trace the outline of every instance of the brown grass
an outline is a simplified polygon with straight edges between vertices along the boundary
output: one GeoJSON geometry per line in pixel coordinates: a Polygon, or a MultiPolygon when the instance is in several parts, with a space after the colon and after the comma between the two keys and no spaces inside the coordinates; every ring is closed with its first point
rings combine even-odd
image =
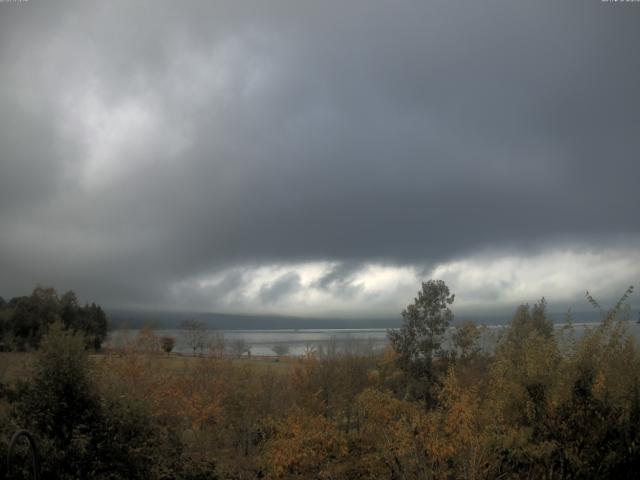
{"type": "Polygon", "coordinates": [[[34,357],[34,353],[20,352],[0,352],[0,382],[7,384],[12,384],[19,380],[27,377],[29,373],[29,368],[32,363],[34,357]]]}
{"type": "MultiPolygon", "coordinates": [[[[13,384],[18,380],[27,378],[29,374],[29,368],[33,361],[35,353],[31,352],[0,352],[0,383],[13,384]]],[[[232,364],[236,366],[246,365],[259,369],[272,368],[279,372],[286,373],[292,369],[296,362],[296,358],[286,357],[279,358],[275,357],[267,357],[253,356],[249,358],[231,358],[232,364]]],[[[149,359],[158,364],[158,368],[174,371],[188,371],[200,357],[172,353],[168,354],[148,354],[149,359]]],[[[99,362],[105,357],[105,353],[93,353],[89,355],[91,361],[99,362]]]]}

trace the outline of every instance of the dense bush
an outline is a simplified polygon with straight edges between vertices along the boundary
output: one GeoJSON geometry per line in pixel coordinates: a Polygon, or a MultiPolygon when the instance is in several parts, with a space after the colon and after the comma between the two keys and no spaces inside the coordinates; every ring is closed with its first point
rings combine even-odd
{"type": "Polygon", "coordinates": [[[19,383],[12,397],[13,424],[30,429],[39,441],[44,478],[61,479],[135,479],[214,478],[213,473],[197,472],[193,462],[183,456],[183,446],[176,432],[154,419],[147,403],[124,396],[113,397],[96,385],[95,371],[89,362],[85,348],[85,340],[81,335],[65,330],[60,322],[52,324],[38,351],[30,380],[19,383]]]}
{"type": "Polygon", "coordinates": [[[160,338],[160,345],[162,349],[165,353],[170,353],[173,349],[175,345],[176,339],[173,337],[168,336],[164,336],[160,338]]]}

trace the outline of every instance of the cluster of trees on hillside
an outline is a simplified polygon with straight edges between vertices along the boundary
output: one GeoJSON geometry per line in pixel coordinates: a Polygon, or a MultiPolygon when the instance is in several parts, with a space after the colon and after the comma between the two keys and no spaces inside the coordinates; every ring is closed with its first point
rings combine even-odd
{"type": "Polygon", "coordinates": [[[37,349],[43,337],[48,331],[52,324],[59,320],[68,330],[82,333],[88,348],[99,349],[107,334],[107,317],[102,308],[94,303],[81,305],[75,293],[71,290],[59,296],[54,288],[37,286],[29,296],[14,297],[7,302],[0,297],[0,346],[5,350],[16,350],[20,351],[37,349]]]}
{"type": "MultiPolygon", "coordinates": [[[[310,352],[305,357],[270,363],[241,362],[216,353],[187,358],[151,354],[126,345],[89,362],[82,341],[59,325],[49,331],[29,381],[0,388],[0,407],[0,425],[29,427],[43,444],[44,470],[61,478],[237,479],[244,478],[297,479],[516,479],[525,478],[548,479],[635,478],[640,470],[640,348],[628,329],[629,312],[623,307],[630,289],[612,310],[602,310],[602,323],[579,334],[571,327],[555,328],[548,317],[544,300],[532,306],[520,305],[492,351],[478,347],[479,329],[473,324],[458,325],[450,343],[443,336],[452,319],[453,296],[442,281],[425,282],[415,301],[403,312],[403,328],[390,332],[390,347],[382,354],[361,355],[346,351],[310,352]],[[72,405],[73,415],[61,404],[72,405]]],[[[8,426],[0,429],[0,443],[6,441],[8,426]]]]}

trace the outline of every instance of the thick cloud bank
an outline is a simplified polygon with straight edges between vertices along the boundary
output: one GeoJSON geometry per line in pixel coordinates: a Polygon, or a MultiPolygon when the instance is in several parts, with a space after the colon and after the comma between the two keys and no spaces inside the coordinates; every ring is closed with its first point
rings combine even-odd
{"type": "Polygon", "coordinates": [[[39,282],[77,290],[81,296],[107,305],[319,315],[387,315],[411,300],[422,279],[432,275],[445,278],[467,306],[534,300],[544,294],[570,304],[587,288],[608,298],[638,280],[640,217],[637,211],[640,140],[640,60],[640,5],[594,1],[264,2],[0,2],[0,294],[6,297],[25,292],[39,282]]]}

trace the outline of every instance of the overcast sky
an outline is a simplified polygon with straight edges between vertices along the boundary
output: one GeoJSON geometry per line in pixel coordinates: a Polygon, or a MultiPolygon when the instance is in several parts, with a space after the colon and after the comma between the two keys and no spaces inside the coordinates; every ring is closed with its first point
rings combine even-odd
{"type": "Polygon", "coordinates": [[[442,278],[452,287],[459,310],[490,310],[546,297],[553,308],[583,307],[585,289],[607,303],[640,279],[640,3],[604,3],[599,0],[550,1],[269,1],[241,2],[112,1],[78,2],[31,0],[21,3],[0,2],[0,295],[6,298],[28,292],[38,283],[76,291],[82,300],[118,307],[349,317],[397,315],[413,299],[423,279],[442,278]]]}

